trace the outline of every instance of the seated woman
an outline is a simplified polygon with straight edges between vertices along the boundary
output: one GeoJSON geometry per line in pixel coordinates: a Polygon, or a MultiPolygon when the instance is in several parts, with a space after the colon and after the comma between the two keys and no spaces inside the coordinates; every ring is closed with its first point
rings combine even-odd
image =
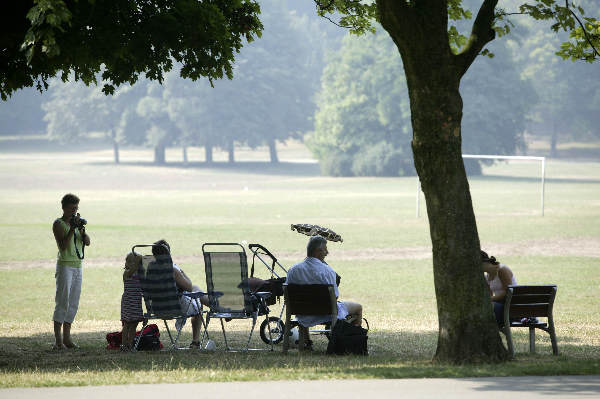
{"type": "MultiPolygon", "coordinates": [[[[187,296],[183,295],[180,298],[180,303],[182,311],[191,316],[192,332],[193,337],[189,348],[200,348],[200,341],[201,319],[197,314],[202,310],[197,307],[196,301],[187,296]]],[[[173,263],[173,271],[176,284],[181,293],[194,292],[202,291],[198,286],[193,284],[191,280],[179,266],[173,263]]],[[[159,240],[153,244],[152,250],[153,256],[166,255],[170,254],[170,246],[166,240],[159,240]]],[[[208,296],[201,296],[200,299],[201,305],[208,305],[208,296]]],[[[185,323],[185,319],[182,319],[181,323],[185,323]]],[[[184,327],[178,325],[177,328],[184,327]]]]}
{"type": "Polygon", "coordinates": [[[495,257],[489,257],[487,253],[481,250],[483,272],[484,271],[486,274],[486,278],[489,288],[495,315],[498,326],[502,327],[504,323],[504,304],[506,292],[509,285],[516,285],[517,283],[513,273],[509,267],[498,262],[495,257]]]}

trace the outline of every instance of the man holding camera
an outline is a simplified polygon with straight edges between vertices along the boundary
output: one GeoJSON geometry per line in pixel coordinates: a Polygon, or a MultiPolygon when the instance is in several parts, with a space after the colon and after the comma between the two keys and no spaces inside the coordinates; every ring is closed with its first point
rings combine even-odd
{"type": "Polygon", "coordinates": [[[55,220],[53,224],[53,232],[58,248],[58,254],[55,277],[56,283],[55,309],[53,314],[55,341],[54,349],[71,348],[77,348],[71,339],[71,326],[78,309],[82,280],[82,260],[84,256],[84,247],[90,245],[90,238],[85,231],[86,220],[80,217],[78,212],[79,198],[73,194],[66,194],[61,201],[63,213],[62,217],[55,220]]]}

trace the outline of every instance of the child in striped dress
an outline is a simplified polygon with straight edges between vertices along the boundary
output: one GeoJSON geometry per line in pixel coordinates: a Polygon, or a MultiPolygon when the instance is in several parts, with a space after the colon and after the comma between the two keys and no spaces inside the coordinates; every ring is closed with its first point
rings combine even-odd
{"type": "Polygon", "coordinates": [[[138,323],[143,321],[142,298],[142,294],[139,276],[137,272],[141,264],[141,256],[133,253],[129,253],[126,258],[125,265],[125,270],[123,274],[124,291],[122,296],[121,303],[122,339],[121,350],[126,351],[132,349],[138,323]]]}

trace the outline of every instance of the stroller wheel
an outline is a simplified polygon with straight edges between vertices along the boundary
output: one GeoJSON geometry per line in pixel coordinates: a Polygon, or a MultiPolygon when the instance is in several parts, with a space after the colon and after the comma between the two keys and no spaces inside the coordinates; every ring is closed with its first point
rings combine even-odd
{"type": "Polygon", "coordinates": [[[260,330],[260,334],[261,338],[266,344],[270,344],[272,339],[272,344],[279,344],[283,340],[284,330],[284,323],[280,318],[273,316],[267,318],[261,323],[260,330]]]}

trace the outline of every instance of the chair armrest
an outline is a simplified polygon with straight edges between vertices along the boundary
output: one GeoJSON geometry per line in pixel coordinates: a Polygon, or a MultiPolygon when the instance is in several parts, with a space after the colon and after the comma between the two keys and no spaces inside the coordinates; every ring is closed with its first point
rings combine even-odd
{"type": "Polygon", "coordinates": [[[256,292],[252,294],[263,300],[268,298],[273,295],[272,294],[271,292],[256,292]]]}
{"type": "Polygon", "coordinates": [[[182,293],[182,295],[190,298],[195,299],[199,298],[203,296],[208,296],[208,294],[204,292],[200,291],[196,291],[198,292],[186,292],[182,293]]]}
{"type": "Polygon", "coordinates": [[[224,293],[219,291],[215,291],[211,293],[207,293],[206,295],[211,296],[214,298],[219,298],[225,295],[224,294],[224,293]]]}

